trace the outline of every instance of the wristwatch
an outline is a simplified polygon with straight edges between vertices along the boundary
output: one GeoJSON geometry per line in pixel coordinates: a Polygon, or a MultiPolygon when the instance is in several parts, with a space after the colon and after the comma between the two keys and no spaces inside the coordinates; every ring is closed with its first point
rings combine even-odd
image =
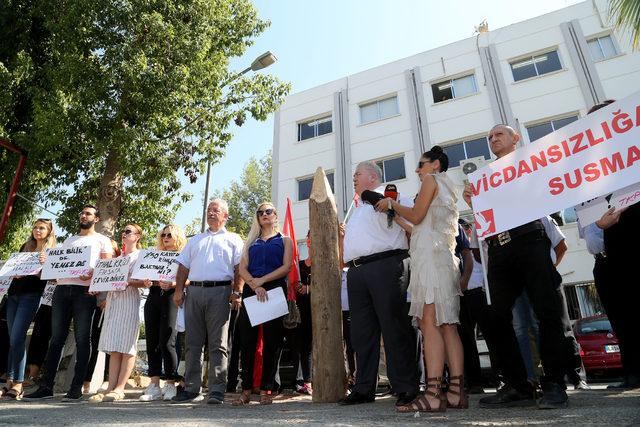
{"type": "Polygon", "coordinates": [[[242,296],[241,292],[237,291],[232,291],[232,295],[234,295],[240,298],[241,298],[241,294],[242,296]]]}

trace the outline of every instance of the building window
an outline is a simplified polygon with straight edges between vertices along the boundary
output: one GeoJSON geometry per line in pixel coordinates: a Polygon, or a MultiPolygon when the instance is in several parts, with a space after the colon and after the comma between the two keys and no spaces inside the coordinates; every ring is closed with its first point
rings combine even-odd
{"type": "Polygon", "coordinates": [[[332,118],[330,115],[324,117],[305,122],[299,123],[298,126],[298,141],[300,141],[316,137],[327,134],[332,132],[332,118]]]}
{"type": "Polygon", "coordinates": [[[591,39],[587,41],[591,55],[591,56],[594,61],[598,61],[612,57],[617,55],[617,51],[615,45],[611,36],[607,34],[606,36],[598,37],[591,39]]]}
{"type": "Polygon", "coordinates": [[[487,137],[483,137],[472,139],[449,145],[443,147],[444,152],[447,154],[449,161],[449,167],[451,168],[460,166],[460,161],[471,158],[482,156],[487,160],[492,159],[487,137]]]}
{"type": "MultiPolygon", "coordinates": [[[[301,201],[309,199],[312,188],[313,182],[314,177],[303,178],[297,180],[298,188],[298,201],[301,201]]],[[[332,191],[334,191],[334,172],[330,172],[326,174],[328,180],[332,191]]]]}
{"type": "Polygon", "coordinates": [[[433,98],[435,103],[461,97],[478,92],[474,74],[462,77],[439,82],[432,85],[433,98]]]}
{"type": "Polygon", "coordinates": [[[576,115],[571,116],[552,120],[546,122],[533,125],[527,126],[526,127],[530,142],[533,142],[577,120],[578,116],[576,115]]]}
{"type": "Polygon", "coordinates": [[[535,55],[518,60],[510,64],[512,70],[514,81],[518,81],[533,77],[542,75],[562,69],[557,50],[553,50],[542,54],[535,55]]]}
{"type": "Polygon", "coordinates": [[[381,160],[374,162],[382,169],[382,182],[389,182],[406,178],[406,174],[404,160],[404,156],[394,158],[381,160]]]}
{"type": "Polygon", "coordinates": [[[397,96],[392,97],[360,105],[360,122],[363,124],[390,117],[399,114],[397,96]]]}

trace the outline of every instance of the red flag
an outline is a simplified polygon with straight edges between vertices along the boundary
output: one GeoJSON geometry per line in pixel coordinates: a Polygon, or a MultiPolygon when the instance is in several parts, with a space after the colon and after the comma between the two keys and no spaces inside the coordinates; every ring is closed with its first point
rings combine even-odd
{"type": "Polygon", "coordinates": [[[292,252],[291,269],[288,275],[288,300],[295,300],[296,298],[295,286],[300,281],[299,268],[299,257],[297,243],[295,236],[295,232],[293,224],[293,220],[291,211],[292,201],[287,197],[287,204],[283,227],[283,235],[290,237],[293,245],[292,252]]]}

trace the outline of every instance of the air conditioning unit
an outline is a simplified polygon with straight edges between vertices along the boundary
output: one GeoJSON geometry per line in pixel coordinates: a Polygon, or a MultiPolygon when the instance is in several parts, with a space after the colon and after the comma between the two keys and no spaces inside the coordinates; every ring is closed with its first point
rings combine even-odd
{"type": "Polygon", "coordinates": [[[471,158],[462,160],[461,159],[460,164],[461,170],[464,175],[467,175],[474,172],[479,169],[485,166],[488,162],[484,156],[479,156],[471,158]]]}

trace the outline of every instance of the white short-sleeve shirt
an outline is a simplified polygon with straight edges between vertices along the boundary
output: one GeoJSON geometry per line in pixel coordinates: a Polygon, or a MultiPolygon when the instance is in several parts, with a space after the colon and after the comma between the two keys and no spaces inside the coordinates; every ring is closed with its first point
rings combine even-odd
{"type": "Polygon", "coordinates": [[[548,216],[541,218],[543,226],[548,237],[551,242],[551,250],[550,252],[552,261],[555,265],[557,259],[556,254],[554,248],[559,244],[566,238],[555,221],[551,217],[548,216]]]}
{"type": "MultiPolygon", "coordinates": [[[[90,268],[94,268],[97,262],[100,258],[102,254],[110,254],[113,252],[110,239],[102,234],[98,233],[94,233],[89,235],[76,235],[68,237],[63,243],[61,247],[66,248],[87,246],[91,247],[90,268]]],[[[85,281],[78,278],[66,278],[57,280],[58,285],[74,285],[89,286],[91,281],[90,279],[85,281]]]]}
{"type": "MultiPolygon", "coordinates": [[[[387,217],[386,213],[376,212],[372,205],[360,201],[359,206],[354,208],[353,212],[346,225],[346,229],[344,239],[344,248],[343,257],[345,263],[360,257],[396,249],[408,249],[408,242],[405,232],[399,225],[394,222],[388,227],[387,217]]],[[[399,194],[398,200],[401,205],[413,207],[413,201],[399,194]]],[[[384,185],[374,191],[384,194],[384,185]]]]}
{"type": "Polygon", "coordinates": [[[189,239],[185,247],[177,258],[177,262],[189,269],[188,280],[193,281],[225,281],[234,279],[234,267],[240,263],[243,246],[243,242],[239,234],[228,232],[224,227],[216,232],[208,230],[189,239]]]}

